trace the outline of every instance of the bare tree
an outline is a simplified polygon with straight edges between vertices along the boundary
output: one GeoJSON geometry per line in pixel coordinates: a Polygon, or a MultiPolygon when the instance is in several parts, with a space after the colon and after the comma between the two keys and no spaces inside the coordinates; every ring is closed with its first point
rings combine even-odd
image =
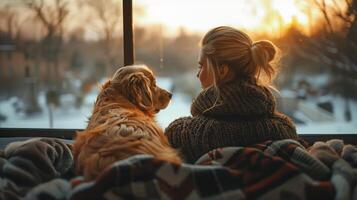
{"type": "Polygon", "coordinates": [[[94,14],[90,20],[93,27],[97,30],[98,34],[102,36],[104,42],[103,44],[107,62],[106,71],[106,76],[112,73],[116,58],[120,55],[116,52],[115,53],[114,34],[120,25],[122,15],[121,8],[121,1],[115,0],[82,0],[81,3],[89,8],[94,14]]]}
{"type": "Polygon", "coordinates": [[[37,98],[38,96],[37,90],[38,88],[37,76],[33,76],[30,72],[31,66],[29,60],[34,58],[37,52],[34,48],[34,44],[28,39],[23,38],[20,33],[22,26],[25,21],[23,18],[20,18],[20,14],[21,10],[9,3],[4,6],[0,8],[0,15],[2,16],[1,20],[5,26],[2,31],[4,31],[8,41],[8,43],[12,47],[4,50],[7,51],[9,61],[11,64],[7,66],[13,69],[10,70],[15,72],[18,76],[11,77],[11,82],[6,84],[9,89],[15,91],[19,91],[18,87],[22,88],[21,91],[20,97],[24,98],[24,107],[22,111],[29,115],[37,113],[41,111],[37,98]],[[18,73],[21,71],[16,71],[13,55],[19,54],[20,52],[24,57],[24,62],[21,64],[24,69],[25,73],[24,74],[18,73]],[[15,79],[21,80],[16,82],[15,79]],[[18,84],[19,81],[22,84],[18,84]]]}
{"type": "Polygon", "coordinates": [[[334,11],[334,15],[338,17],[345,22],[347,26],[351,26],[356,19],[357,14],[356,9],[356,1],[352,0],[347,0],[343,1],[342,5],[341,5],[341,1],[337,2],[338,1],[334,0],[333,1],[334,6],[332,7],[334,11]],[[346,8],[344,9],[340,6],[344,6],[346,8]]]}
{"type": "Polygon", "coordinates": [[[314,0],[314,2],[317,6],[320,11],[323,15],[324,19],[327,24],[327,28],[329,33],[332,33],[333,31],[333,27],[330,17],[327,4],[326,1],[327,0],[314,0]]]}
{"type": "Polygon", "coordinates": [[[68,5],[68,1],[66,0],[54,0],[54,4],[52,5],[49,3],[45,4],[43,0],[24,0],[27,6],[34,12],[36,16],[40,21],[46,29],[46,37],[51,37],[56,34],[62,34],[63,30],[63,23],[69,13],[68,5]]]}
{"type": "MultiPolygon", "coordinates": [[[[18,43],[17,39],[18,39],[20,27],[18,15],[16,15],[16,11],[10,5],[6,4],[4,5],[0,5],[0,37],[1,43],[5,43],[5,47],[0,44],[0,67],[1,67],[0,71],[4,72],[7,68],[11,72],[15,72],[16,75],[15,69],[13,64],[9,64],[7,63],[12,62],[13,58],[13,53],[16,49],[16,44],[18,43]],[[8,56],[2,56],[6,54],[8,56]]],[[[6,95],[13,96],[15,91],[14,89],[19,81],[14,81],[9,83],[7,79],[2,79],[0,81],[0,91],[6,91],[6,95]]],[[[2,78],[4,77],[14,79],[18,77],[12,73],[4,73],[0,74],[1,79],[2,78]]]]}
{"type": "Polygon", "coordinates": [[[45,35],[42,41],[42,52],[45,57],[48,65],[53,65],[54,71],[50,72],[52,67],[48,66],[48,74],[51,80],[56,80],[55,85],[58,86],[59,84],[59,68],[58,63],[63,37],[63,33],[64,23],[69,13],[68,0],[60,0],[46,1],[46,3],[42,0],[23,0],[26,6],[32,11],[35,16],[35,19],[41,23],[45,29],[45,35]]]}
{"type": "Polygon", "coordinates": [[[321,62],[329,66],[332,71],[335,75],[332,83],[345,99],[345,116],[348,121],[351,119],[351,113],[349,103],[349,97],[352,95],[348,89],[357,87],[355,80],[357,79],[357,60],[355,56],[357,52],[356,34],[357,24],[357,0],[332,1],[332,5],[327,6],[327,0],[313,0],[321,12],[328,27],[325,33],[325,37],[321,38],[319,45],[314,45],[321,62]],[[336,23],[338,18],[341,23],[336,23]]]}
{"type": "Polygon", "coordinates": [[[328,30],[326,31],[328,36],[335,35],[341,33],[345,33],[349,34],[349,32],[355,27],[353,27],[356,22],[357,18],[357,0],[343,0],[339,1],[333,0],[330,5],[327,4],[327,0],[313,0],[315,4],[323,16],[324,20],[327,24],[328,30]]]}
{"type": "Polygon", "coordinates": [[[5,27],[4,26],[5,30],[3,31],[7,32],[12,39],[18,38],[20,33],[20,28],[21,22],[19,18],[18,13],[9,5],[3,6],[5,7],[0,8],[0,16],[2,16],[0,21],[1,21],[4,23],[5,27]]]}

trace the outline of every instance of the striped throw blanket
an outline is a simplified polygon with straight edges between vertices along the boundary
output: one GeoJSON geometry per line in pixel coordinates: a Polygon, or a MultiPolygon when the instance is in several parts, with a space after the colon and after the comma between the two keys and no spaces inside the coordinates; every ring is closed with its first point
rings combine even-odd
{"type": "Polygon", "coordinates": [[[156,159],[149,155],[139,155],[115,163],[102,172],[101,176],[97,180],[85,183],[82,177],[70,176],[73,162],[70,151],[70,146],[66,145],[55,139],[39,139],[41,140],[28,141],[5,149],[3,158],[0,158],[0,199],[146,199],[357,199],[357,148],[351,145],[346,145],[340,140],[332,140],[325,142],[317,142],[311,146],[292,140],[268,141],[248,147],[228,147],[212,150],[201,157],[194,165],[188,164],[179,165],[156,159]]]}

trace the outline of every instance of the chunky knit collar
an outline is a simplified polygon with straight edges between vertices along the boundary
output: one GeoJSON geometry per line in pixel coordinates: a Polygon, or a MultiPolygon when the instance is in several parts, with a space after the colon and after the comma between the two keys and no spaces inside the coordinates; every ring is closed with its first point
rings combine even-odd
{"type": "Polygon", "coordinates": [[[257,85],[257,84],[244,80],[234,80],[218,87],[218,92],[214,87],[210,87],[202,91],[196,98],[192,104],[191,109],[191,113],[193,116],[202,115],[214,118],[240,118],[244,119],[251,118],[258,118],[272,115],[275,110],[275,100],[272,94],[267,87],[257,85]]]}

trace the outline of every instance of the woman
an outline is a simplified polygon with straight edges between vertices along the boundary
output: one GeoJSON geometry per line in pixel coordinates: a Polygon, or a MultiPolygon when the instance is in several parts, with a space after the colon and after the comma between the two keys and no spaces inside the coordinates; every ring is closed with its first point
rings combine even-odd
{"type": "Polygon", "coordinates": [[[198,77],[201,83],[203,90],[192,103],[191,110],[192,117],[185,117],[175,120],[166,128],[165,132],[172,146],[180,150],[186,162],[192,163],[205,153],[215,148],[229,146],[246,146],[268,140],[293,139],[298,138],[294,124],[288,117],[276,111],[276,102],[270,90],[272,86],[268,86],[277,73],[272,64],[276,57],[277,48],[270,42],[266,41],[253,42],[247,34],[231,27],[223,26],[210,30],[202,39],[200,52],[198,77]]]}

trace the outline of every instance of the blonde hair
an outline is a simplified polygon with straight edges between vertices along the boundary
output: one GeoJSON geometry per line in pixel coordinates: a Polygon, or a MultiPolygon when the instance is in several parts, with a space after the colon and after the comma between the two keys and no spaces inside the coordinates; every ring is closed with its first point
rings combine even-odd
{"type": "Polygon", "coordinates": [[[226,26],[220,26],[211,30],[205,35],[201,41],[201,51],[205,57],[206,55],[208,69],[213,72],[214,86],[216,86],[222,81],[218,75],[218,68],[223,65],[227,65],[232,72],[234,73],[235,79],[241,78],[248,79],[260,84],[270,85],[271,81],[275,78],[276,72],[277,55],[278,49],[271,41],[264,40],[253,42],[247,34],[234,28],[226,26]],[[264,74],[261,73],[263,70],[264,74]]]}

